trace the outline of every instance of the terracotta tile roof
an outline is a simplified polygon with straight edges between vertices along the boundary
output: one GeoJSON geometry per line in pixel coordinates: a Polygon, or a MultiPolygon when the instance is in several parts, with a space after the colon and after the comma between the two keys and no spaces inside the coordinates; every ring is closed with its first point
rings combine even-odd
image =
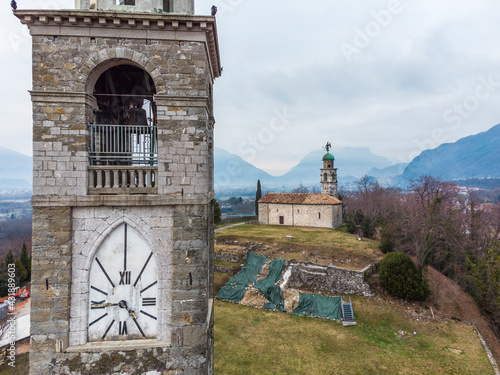
{"type": "Polygon", "coordinates": [[[327,194],[296,193],[268,193],[260,199],[259,203],[291,204],[319,205],[332,204],[341,204],[342,202],[338,199],[334,197],[327,194]]]}

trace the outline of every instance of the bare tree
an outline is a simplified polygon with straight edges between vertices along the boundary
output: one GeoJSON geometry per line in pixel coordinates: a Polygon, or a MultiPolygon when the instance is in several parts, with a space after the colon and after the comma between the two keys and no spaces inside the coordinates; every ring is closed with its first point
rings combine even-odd
{"type": "Polygon", "coordinates": [[[294,189],[293,188],[292,193],[309,193],[309,190],[301,181],[298,186],[294,189]]]}

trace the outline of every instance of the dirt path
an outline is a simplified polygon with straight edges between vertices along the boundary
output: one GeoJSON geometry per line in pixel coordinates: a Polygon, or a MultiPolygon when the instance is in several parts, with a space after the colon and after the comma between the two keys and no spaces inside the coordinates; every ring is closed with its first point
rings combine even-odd
{"type": "Polygon", "coordinates": [[[241,225],[247,224],[246,222],[242,222],[240,223],[232,224],[222,227],[215,229],[215,231],[213,232],[217,233],[222,230],[225,229],[241,225]]]}
{"type": "Polygon", "coordinates": [[[471,296],[463,291],[455,282],[437,271],[433,268],[429,266],[429,280],[433,295],[433,303],[438,307],[441,312],[447,316],[457,318],[469,322],[474,323],[484,339],[497,363],[500,364],[500,343],[495,335],[482,315],[477,305],[471,296]]]}

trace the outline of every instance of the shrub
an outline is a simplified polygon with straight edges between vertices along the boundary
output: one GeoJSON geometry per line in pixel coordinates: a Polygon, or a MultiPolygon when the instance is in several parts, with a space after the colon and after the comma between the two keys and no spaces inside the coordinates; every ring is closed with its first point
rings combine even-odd
{"type": "Polygon", "coordinates": [[[394,247],[395,247],[394,243],[390,237],[385,235],[383,235],[380,246],[380,250],[385,254],[389,253],[394,251],[394,247]]]}
{"type": "Polygon", "coordinates": [[[381,285],[390,293],[406,300],[425,300],[430,292],[426,282],[419,273],[416,266],[410,257],[404,253],[388,253],[382,260],[380,266],[380,274],[379,274],[381,285]]]}

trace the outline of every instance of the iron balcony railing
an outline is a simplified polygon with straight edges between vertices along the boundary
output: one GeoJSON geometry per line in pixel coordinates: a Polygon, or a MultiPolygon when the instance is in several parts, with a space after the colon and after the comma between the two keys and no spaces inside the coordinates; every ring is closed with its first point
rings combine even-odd
{"type": "Polygon", "coordinates": [[[90,138],[90,148],[89,152],[90,162],[91,166],[122,165],[145,166],[156,166],[158,162],[157,135],[157,126],[139,125],[113,125],[89,124],[90,138]]]}

